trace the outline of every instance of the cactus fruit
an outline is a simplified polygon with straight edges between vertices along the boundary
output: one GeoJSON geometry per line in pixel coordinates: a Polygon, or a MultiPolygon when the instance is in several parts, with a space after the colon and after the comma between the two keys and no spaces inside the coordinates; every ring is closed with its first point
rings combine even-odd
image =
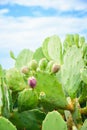
{"type": "Polygon", "coordinates": [[[17,130],[15,126],[7,119],[1,116],[0,119],[0,130],[17,130]]]}
{"type": "Polygon", "coordinates": [[[63,119],[59,112],[55,111],[51,111],[53,112],[49,112],[46,116],[44,121],[43,122],[42,126],[42,130],[69,130],[67,128],[67,124],[66,123],[63,119]]]}
{"type": "Polygon", "coordinates": [[[36,108],[36,107],[38,103],[38,96],[35,90],[34,90],[30,88],[31,89],[26,89],[20,92],[18,98],[18,107],[19,111],[23,111],[31,109],[36,108]]]}
{"type": "Polygon", "coordinates": [[[30,61],[28,65],[29,69],[34,70],[36,70],[38,66],[38,65],[37,61],[33,59],[33,60],[30,61]]]}
{"type": "Polygon", "coordinates": [[[47,72],[51,72],[52,64],[53,66],[54,62],[53,60],[50,60],[48,63],[46,68],[47,72]]]}
{"type": "Polygon", "coordinates": [[[46,58],[42,58],[39,62],[39,66],[40,70],[45,70],[47,66],[48,61],[47,60],[46,58]]]}
{"type": "Polygon", "coordinates": [[[43,92],[40,92],[39,99],[42,100],[45,98],[46,98],[46,96],[45,92],[41,91],[43,92]]]}
{"type": "Polygon", "coordinates": [[[28,80],[28,84],[31,88],[35,88],[37,83],[36,78],[32,76],[33,77],[29,77],[28,80]]]}
{"type": "Polygon", "coordinates": [[[21,69],[21,72],[25,74],[27,74],[29,72],[29,68],[27,66],[23,66],[21,69]]]}
{"type": "Polygon", "coordinates": [[[55,65],[54,63],[51,69],[51,73],[55,73],[59,71],[60,69],[60,65],[55,63],[55,65]]]}

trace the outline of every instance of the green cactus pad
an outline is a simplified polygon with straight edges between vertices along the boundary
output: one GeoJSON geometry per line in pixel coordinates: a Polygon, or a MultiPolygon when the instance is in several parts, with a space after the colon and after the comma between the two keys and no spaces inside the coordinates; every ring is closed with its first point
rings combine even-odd
{"type": "Polygon", "coordinates": [[[83,68],[84,64],[84,62],[82,58],[82,53],[81,49],[76,47],[77,46],[73,46],[69,48],[65,54],[64,59],[64,63],[61,68],[62,78],[62,84],[66,92],[69,96],[74,97],[76,96],[76,93],[79,88],[80,82],[81,82],[80,73],[81,68],[83,68]]]}
{"type": "Polygon", "coordinates": [[[6,84],[5,85],[6,80],[4,72],[2,68],[0,68],[0,115],[2,115],[8,118],[10,115],[12,102],[11,101],[11,94],[9,89],[6,84]]]}
{"type": "Polygon", "coordinates": [[[38,61],[46,56],[43,54],[42,47],[41,47],[37,49],[36,50],[33,55],[33,58],[31,59],[34,59],[38,62],[40,62],[38,61]]]}
{"type": "Polygon", "coordinates": [[[19,54],[16,59],[15,66],[18,70],[19,69],[24,66],[28,64],[29,62],[30,61],[31,61],[33,56],[33,52],[28,49],[23,49],[19,54]]]}
{"type": "Polygon", "coordinates": [[[15,92],[15,91],[19,91],[23,90],[26,86],[26,84],[21,73],[20,72],[20,71],[15,68],[11,68],[13,69],[9,69],[6,73],[6,76],[7,84],[11,90],[15,92]]]}
{"type": "Polygon", "coordinates": [[[23,91],[19,93],[18,100],[18,107],[19,111],[23,111],[35,108],[37,106],[38,102],[38,96],[35,90],[31,89],[27,89],[23,90],[23,91]]]}
{"type": "MultiPolygon", "coordinates": [[[[2,94],[1,83],[0,84],[0,116],[2,112],[3,101],[2,103],[2,94]]],[[[1,82],[1,81],[0,80],[0,82],[1,82]]]]}
{"type": "Polygon", "coordinates": [[[83,124],[83,125],[80,130],[87,130],[87,118],[84,123],[83,124]]]}
{"type": "Polygon", "coordinates": [[[81,76],[82,81],[86,84],[87,84],[87,68],[82,69],[80,70],[81,76]]]}
{"type": "Polygon", "coordinates": [[[39,96],[41,92],[44,92],[46,94],[46,98],[43,98],[45,99],[41,101],[44,107],[49,110],[57,109],[58,107],[63,108],[65,108],[67,105],[66,97],[65,97],[62,87],[62,85],[60,84],[55,76],[56,75],[51,75],[47,73],[43,72],[37,72],[36,77],[35,75],[37,82],[36,88],[35,88],[39,96]]]}
{"type": "Polygon", "coordinates": [[[50,39],[48,43],[48,53],[50,57],[50,59],[51,59],[58,62],[58,64],[61,64],[62,62],[62,45],[60,39],[57,35],[53,35],[55,36],[50,37],[50,39]]]}
{"type": "Polygon", "coordinates": [[[48,53],[48,45],[50,38],[51,37],[47,37],[44,41],[42,45],[42,50],[45,56],[49,61],[50,59],[50,57],[48,53]]]}
{"type": "Polygon", "coordinates": [[[40,111],[41,110],[35,109],[31,109],[33,110],[30,110],[19,113],[15,111],[12,115],[10,119],[13,124],[16,125],[17,129],[20,130],[25,130],[23,129],[28,130],[41,130],[42,122],[43,121],[45,117],[45,113],[40,111]]]}
{"type": "Polygon", "coordinates": [[[0,130],[17,130],[15,126],[7,119],[3,117],[0,117],[0,130]]]}
{"type": "Polygon", "coordinates": [[[67,126],[66,122],[65,122],[60,114],[61,113],[56,112],[58,111],[52,111],[54,112],[49,112],[46,117],[44,121],[43,122],[42,126],[42,130],[68,130],[67,127],[67,126]]]}

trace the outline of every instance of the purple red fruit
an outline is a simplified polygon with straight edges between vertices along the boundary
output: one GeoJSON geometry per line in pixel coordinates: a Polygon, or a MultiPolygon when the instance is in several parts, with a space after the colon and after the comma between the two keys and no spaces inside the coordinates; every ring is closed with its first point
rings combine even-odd
{"type": "Polygon", "coordinates": [[[33,77],[29,77],[28,80],[28,84],[31,88],[35,88],[37,83],[36,78],[32,76],[33,77]]]}

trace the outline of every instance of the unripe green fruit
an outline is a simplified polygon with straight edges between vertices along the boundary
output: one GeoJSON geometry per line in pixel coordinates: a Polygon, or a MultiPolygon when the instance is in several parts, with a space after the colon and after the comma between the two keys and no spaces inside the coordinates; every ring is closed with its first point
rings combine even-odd
{"type": "Polygon", "coordinates": [[[48,61],[47,60],[46,58],[42,58],[39,62],[39,67],[41,70],[45,70],[47,66],[48,61]]]}
{"type": "Polygon", "coordinates": [[[52,59],[50,62],[49,60],[46,70],[49,72],[51,72],[52,64],[53,66],[54,62],[52,59]]]}
{"type": "Polygon", "coordinates": [[[46,98],[46,96],[45,92],[41,91],[43,92],[40,92],[39,99],[42,100],[46,98]]]}
{"type": "Polygon", "coordinates": [[[37,106],[38,102],[38,96],[35,90],[31,89],[27,89],[23,90],[23,91],[19,93],[18,100],[18,109],[19,111],[23,111],[35,108],[37,106]]]}
{"type": "Polygon", "coordinates": [[[23,66],[21,69],[21,72],[25,74],[27,74],[29,72],[29,68],[27,66],[23,66]]]}
{"type": "Polygon", "coordinates": [[[58,72],[60,69],[60,65],[59,65],[55,63],[55,65],[54,63],[51,69],[51,72],[54,73],[58,72]]]}
{"type": "Polygon", "coordinates": [[[38,66],[36,70],[37,72],[41,72],[42,71],[38,66]]]}
{"type": "Polygon", "coordinates": [[[38,64],[36,60],[31,60],[28,65],[28,67],[32,70],[36,70],[38,66],[38,64]]]}

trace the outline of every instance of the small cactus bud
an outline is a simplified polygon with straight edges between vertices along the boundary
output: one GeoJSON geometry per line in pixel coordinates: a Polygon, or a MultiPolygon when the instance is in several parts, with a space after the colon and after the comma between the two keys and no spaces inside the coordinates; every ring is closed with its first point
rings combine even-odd
{"type": "Polygon", "coordinates": [[[29,63],[28,67],[32,70],[36,70],[38,66],[38,64],[36,60],[31,60],[29,63]]]}
{"type": "Polygon", "coordinates": [[[54,61],[52,60],[48,62],[46,70],[49,72],[51,72],[51,69],[54,63],[54,61]]]}
{"type": "Polygon", "coordinates": [[[42,58],[39,62],[39,67],[42,71],[43,70],[47,67],[47,65],[48,62],[46,58],[42,58]]]}
{"type": "Polygon", "coordinates": [[[41,100],[45,98],[46,98],[46,96],[45,92],[41,91],[43,92],[40,92],[39,100],[40,99],[41,100]]]}
{"type": "Polygon", "coordinates": [[[35,88],[37,82],[35,77],[31,76],[33,77],[29,77],[28,81],[28,85],[32,88],[35,88]]]}
{"type": "Polygon", "coordinates": [[[23,66],[21,69],[21,72],[25,74],[27,74],[29,72],[29,68],[27,66],[23,66]]]}
{"type": "Polygon", "coordinates": [[[53,64],[51,71],[53,73],[55,73],[59,71],[60,69],[60,65],[59,65],[55,63],[56,64],[53,64]]]}

